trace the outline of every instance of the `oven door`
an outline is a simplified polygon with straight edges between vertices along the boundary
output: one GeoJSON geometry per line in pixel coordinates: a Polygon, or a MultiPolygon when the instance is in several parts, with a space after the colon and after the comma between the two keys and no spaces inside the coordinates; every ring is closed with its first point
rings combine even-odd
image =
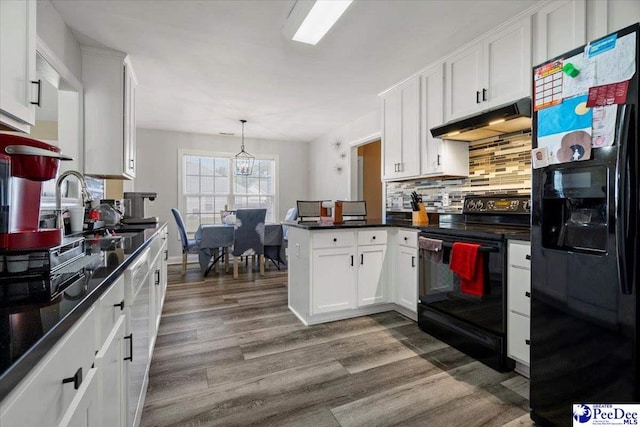
{"type": "Polygon", "coordinates": [[[419,303],[431,309],[445,314],[458,320],[494,334],[504,336],[506,332],[506,295],[505,252],[503,242],[447,235],[446,236],[428,232],[421,232],[420,236],[435,239],[442,240],[442,260],[435,260],[426,250],[420,249],[419,272],[419,303]],[[455,242],[471,243],[480,245],[480,253],[484,270],[484,291],[482,296],[472,295],[462,290],[460,277],[450,269],[450,263],[452,247],[455,242]]]}

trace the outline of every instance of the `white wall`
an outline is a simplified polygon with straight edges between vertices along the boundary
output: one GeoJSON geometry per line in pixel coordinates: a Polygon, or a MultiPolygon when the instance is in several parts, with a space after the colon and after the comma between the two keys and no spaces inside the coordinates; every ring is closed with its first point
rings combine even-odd
{"type": "Polygon", "coordinates": [[[70,30],[62,19],[49,0],[37,0],[37,36],[51,49],[58,59],[62,61],[78,80],[81,80],[81,54],[80,47],[70,30]]]}
{"type": "MultiPolygon", "coordinates": [[[[156,216],[169,223],[169,256],[177,260],[181,253],[175,221],[171,215],[170,209],[178,206],[178,149],[238,153],[240,146],[240,138],[227,136],[196,134],[147,129],[137,129],[137,155],[138,163],[136,172],[135,191],[148,191],[157,192],[158,196],[155,201],[147,205],[147,216],[156,216]]],[[[245,149],[253,155],[269,154],[278,155],[278,203],[276,217],[282,219],[289,208],[295,206],[296,200],[309,198],[309,144],[302,142],[283,142],[245,138],[245,149]]]]}
{"type": "Polygon", "coordinates": [[[364,141],[380,136],[381,124],[381,109],[377,108],[371,112],[338,128],[312,142],[310,149],[310,199],[348,200],[356,197],[356,195],[351,196],[351,180],[352,168],[355,163],[351,158],[352,154],[352,146],[357,145],[364,141]],[[339,158],[341,152],[347,154],[344,159],[339,158]],[[340,142],[340,148],[336,150],[336,141],[340,142]],[[340,173],[336,170],[337,165],[343,169],[340,173]]]}

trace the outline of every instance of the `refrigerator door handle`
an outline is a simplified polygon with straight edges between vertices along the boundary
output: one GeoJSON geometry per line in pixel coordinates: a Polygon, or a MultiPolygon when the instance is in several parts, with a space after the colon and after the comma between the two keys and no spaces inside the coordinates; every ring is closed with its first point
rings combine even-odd
{"type": "Polygon", "coordinates": [[[630,105],[622,105],[620,109],[620,119],[617,131],[617,140],[618,150],[615,179],[615,209],[616,213],[615,226],[616,252],[618,275],[620,290],[621,294],[631,294],[633,290],[633,284],[634,276],[632,271],[633,263],[628,257],[635,252],[635,245],[628,240],[631,236],[635,241],[635,236],[630,227],[634,227],[635,215],[633,199],[636,197],[631,194],[634,190],[629,184],[637,182],[632,180],[635,166],[631,163],[634,157],[630,155],[634,141],[629,141],[629,128],[632,116],[632,109],[630,105]]]}

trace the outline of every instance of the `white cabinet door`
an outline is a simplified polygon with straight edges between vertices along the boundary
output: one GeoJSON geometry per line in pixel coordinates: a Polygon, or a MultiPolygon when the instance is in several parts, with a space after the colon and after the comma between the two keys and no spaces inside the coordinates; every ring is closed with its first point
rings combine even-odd
{"type": "Polygon", "coordinates": [[[482,88],[482,100],[487,102],[482,108],[498,106],[530,95],[531,89],[531,18],[527,17],[521,21],[507,27],[487,38],[484,44],[484,64],[483,68],[486,72],[485,84],[482,88]]]}
{"type": "Polygon", "coordinates": [[[402,122],[401,118],[402,102],[401,91],[395,90],[382,97],[383,132],[382,136],[383,158],[383,177],[386,179],[393,179],[398,174],[398,167],[401,162],[402,157],[402,122]]]}
{"type": "Polygon", "coordinates": [[[421,115],[422,125],[422,139],[424,142],[421,146],[421,175],[427,175],[437,174],[441,172],[442,166],[441,152],[443,140],[432,137],[430,129],[444,123],[444,63],[440,63],[424,72],[420,77],[421,81],[421,103],[423,111],[421,115]]]}
{"type": "Polygon", "coordinates": [[[539,64],[580,46],[586,43],[586,0],[557,0],[549,3],[536,14],[534,57],[534,65],[539,64]]]}
{"type": "MultiPolygon", "coordinates": [[[[101,408],[96,368],[92,368],[88,372],[70,405],[58,426],[59,427],[98,427],[102,426],[101,419],[101,408]]],[[[34,405],[38,402],[30,402],[34,405]]]]}
{"type": "Polygon", "coordinates": [[[124,158],[123,169],[128,177],[135,178],[136,166],[136,124],[135,105],[137,81],[132,68],[128,61],[125,59],[124,76],[124,80],[125,84],[124,89],[124,158]]]}
{"type": "Polygon", "coordinates": [[[396,303],[414,312],[417,312],[418,288],[418,248],[399,245],[398,249],[398,258],[396,268],[396,276],[394,281],[396,288],[396,303]]]}
{"type": "Polygon", "coordinates": [[[408,178],[420,175],[420,79],[416,77],[406,82],[384,95],[382,103],[383,113],[383,179],[387,180],[408,178]]]}
{"type": "Polygon", "coordinates": [[[508,312],[508,325],[507,352],[508,356],[528,366],[530,362],[530,318],[514,312],[508,312]]]}
{"type": "Polygon", "coordinates": [[[448,59],[446,63],[446,86],[445,101],[446,109],[445,120],[448,121],[471,114],[481,109],[480,105],[482,102],[482,89],[484,80],[483,71],[483,46],[481,42],[463,50],[448,59]]]}
{"type": "Polygon", "coordinates": [[[39,101],[38,85],[34,84],[36,77],[36,0],[27,0],[25,1],[0,1],[0,121],[18,130],[29,131],[28,125],[35,124],[35,105],[31,103],[39,101]]]}
{"type": "Polygon", "coordinates": [[[386,245],[372,245],[368,246],[360,246],[358,249],[357,296],[358,300],[358,306],[362,306],[386,302],[386,282],[387,282],[385,273],[386,245]]]}
{"type": "Polygon", "coordinates": [[[145,276],[131,307],[126,309],[130,311],[127,313],[129,326],[126,346],[130,348],[127,351],[127,357],[132,357],[127,363],[127,378],[127,426],[133,426],[135,420],[139,418],[142,410],[141,404],[144,399],[144,390],[143,386],[146,380],[147,370],[149,362],[149,355],[150,339],[149,335],[150,327],[150,293],[148,276],[145,276]]]}
{"type": "Polygon", "coordinates": [[[133,178],[135,174],[135,94],[136,80],[126,54],[115,51],[82,47],[82,61],[85,119],[84,127],[85,133],[85,174],[93,176],[107,178],[133,178]]]}
{"type": "Polygon", "coordinates": [[[353,308],[355,307],[355,286],[356,274],[355,259],[356,251],[355,247],[345,247],[330,249],[318,249],[313,251],[312,260],[312,315],[329,312],[353,308]]]}
{"type": "Polygon", "coordinates": [[[44,420],[50,425],[57,425],[71,406],[88,382],[88,376],[95,357],[96,324],[97,310],[92,306],[73,326],[18,387],[13,396],[2,402],[0,418],[0,426],[7,427],[41,426],[44,420]]]}
{"type": "Polygon", "coordinates": [[[419,78],[415,78],[401,86],[402,96],[402,157],[399,169],[399,177],[405,178],[419,175],[420,171],[420,82],[419,78]]]}
{"type": "Polygon", "coordinates": [[[116,427],[125,425],[126,415],[125,407],[126,397],[124,360],[128,351],[127,347],[127,343],[124,338],[126,327],[126,316],[120,315],[105,343],[96,356],[95,366],[98,370],[100,400],[102,404],[102,425],[116,427]]]}

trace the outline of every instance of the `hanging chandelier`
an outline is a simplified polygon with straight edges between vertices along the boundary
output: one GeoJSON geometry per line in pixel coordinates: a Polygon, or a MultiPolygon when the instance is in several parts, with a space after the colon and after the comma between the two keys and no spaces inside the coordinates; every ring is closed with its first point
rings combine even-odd
{"type": "Polygon", "coordinates": [[[247,120],[239,120],[242,124],[242,136],[241,151],[235,155],[234,160],[234,167],[236,175],[251,175],[255,159],[255,157],[245,151],[244,142],[244,126],[247,120]]]}

